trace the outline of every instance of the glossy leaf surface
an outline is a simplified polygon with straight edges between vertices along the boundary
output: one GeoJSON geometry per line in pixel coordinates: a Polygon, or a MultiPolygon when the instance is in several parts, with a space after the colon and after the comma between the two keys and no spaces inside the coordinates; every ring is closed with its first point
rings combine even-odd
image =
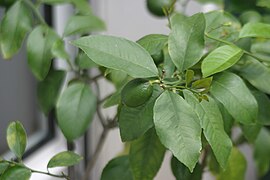
{"type": "Polygon", "coordinates": [[[18,121],[10,123],[7,129],[7,142],[10,150],[20,159],[21,159],[25,151],[27,142],[27,136],[24,128],[22,124],[18,121]]]}
{"type": "Polygon", "coordinates": [[[213,51],[203,60],[202,65],[202,69],[203,77],[207,77],[214,74],[225,70],[232,66],[240,59],[243,54],[243,50],[235,46],[232,46],[227,45],[219,47],[213,51]]]}
{"type": "Polygon", "coordinates": [[[61,167],[63,166],[64,167],[72,166],[79,163],[83,158],[83,157],[71,151],[65,151],[57,154],[50,159],[47,166],[48,168],[61,167]]]}

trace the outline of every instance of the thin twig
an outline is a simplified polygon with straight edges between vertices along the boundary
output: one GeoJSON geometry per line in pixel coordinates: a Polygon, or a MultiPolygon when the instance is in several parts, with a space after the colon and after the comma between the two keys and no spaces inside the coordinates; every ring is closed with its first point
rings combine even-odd
{"type": "Polygon", "coordinates": [[[86,168],[85,174],[83,179],[86,180],[88,180],[90,175],[90,173],[96,162],[98,158],[106,139],[107,134],[109,130],[108,128],[105,128],[102,133],[98,142],[98,144],[95,151],[86,168]]]}

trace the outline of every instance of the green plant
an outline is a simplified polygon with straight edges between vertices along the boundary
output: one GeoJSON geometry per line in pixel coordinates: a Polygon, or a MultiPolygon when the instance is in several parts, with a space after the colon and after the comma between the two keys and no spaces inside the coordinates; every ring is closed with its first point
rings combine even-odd
{"type": "MultiPolygon", "coordinates": [[[[39,82],[38,94],[42,111],[46,113],[55,108],[59,127],[69,143],[74,141],[86,132],[96,111],[103,128],[103,131],[97,147],[86,168],[84,179],[87,179],[94,165],[108,131],[112,128],[119,126],[122,142],[130,142],[129,154],[111,160],[105,167],[101,176],[101,180],[114,179],[153,179],[161,166],[166,151],[172,151],[171,167],[176,179],[200,179],[206,167],[218,179],[244,179],[247,163],[238,146],[244,143],[254,147],[254,157],[259,177],[263,176],[269,171],[270,153],[270,133],[268,129],[270,122],[270,101],[266,95],[270,93],[269,46],[270,31],[269,16],[269,0],[261,0],[244,3],[242,1],[198,0],[202,2],[212,2],[224,5],[225,11],[216,11],[195,14],[189,17],[180,12],[173,12],[176,1],[172,2],[170,7],[162,7],[171,31],[169,35],[155,34],[148,35],[135,42],[123,38],[104,35],[96,35],[84,36],[70,43],[80,49],[74,62],[64,48],[64,41],[44,22],[37,9],[40,3],[72,3],[77,11],[68,22],[63,37],[76,34],[80,35],[105,28],[104,23],[94,15],[83,0],[47,0],[37,1],[36,7],[30,0],[20,0],[8,8],[1,24],[1,50],[4,58],[10,58],[18,51],[26,34],[30,32],[27,41],[28,65],[39,82]],[[99,87],[97,80],[105,75],[117,90],[111,96],[101,99],[98,91],[95,95],[88,83],[99,87]],[[105,119],[100,111],[102,107],[115,106],[119,106],[117,113],[113,119],[105,119]],[[65,71],[55,70],[50,66],[54,57],[64,59],[69,66],[65,71]],[[60,85],[67,73],[74,75],[65,88],[60,85]],[[100,74],[93,77],[87,72],[95,68],[100,69],[100,74]],[[232,133],[233,128],[241,128],[238,138],[233,138],[232,133]],[[249,16],[255,13],[257,18],[249,16]],[[160,61],[153,61],[157,56],[160,61]],[[63,92],[59,95],[61,87],[63,92]]],[[[1,160],[0,165],[5,167],[14,161],[1,160]]],[[[11,166],[7,173],[21,171],[11,166]]],[[[20,159],[23,153],[12,150],[20,159]]],[[[186,6],[189,1],[181,1],[182,6],[186,6]]],[[[1,177],[6,176],[5,171],[1,177]]]]}

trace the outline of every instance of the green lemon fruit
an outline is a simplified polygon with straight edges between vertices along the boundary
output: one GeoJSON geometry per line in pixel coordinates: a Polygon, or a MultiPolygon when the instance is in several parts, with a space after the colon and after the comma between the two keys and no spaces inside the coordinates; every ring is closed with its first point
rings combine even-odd
{"type": "Polygon", "coordinates": [[[251,22],[260,22],[262,19],[262,17],[258,12],[254,11],[246,11],[244,12],[243,12],[239,18],[242,24],[245,24],[251,22]]]}
{"type": "Polygon", "coordinates": [[[121,94],[122,102],[126,105],[130,107],[137,107],[143,104],[151,97],[153,90],[153,88],[151,84],[147,81],[143,79],[137,78],[139,79],[134,79],[127,83],[123,88],[121,92],[121,94]]]}
{"type": "Polygon", "coordinates": [[[169,9],[173,2],[173,0],[147,0],[147,7],[150,12],[154,15],[162,17],[165,16],[164,11],[163,13],[163,8],[165,8],[169,9]]]}

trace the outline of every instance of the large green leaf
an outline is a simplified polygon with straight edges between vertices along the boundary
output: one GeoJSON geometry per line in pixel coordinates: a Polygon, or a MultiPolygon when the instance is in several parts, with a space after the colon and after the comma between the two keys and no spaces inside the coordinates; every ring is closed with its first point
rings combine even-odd
{"type": "Polygon", "coordinates": [[[28,169],[24,167],[20,166],[16,166],[18,165],[11,167],[7,169],[1,177],[1,180],[17,180],[15,179],[22,180],[30,180],[31,175],[31,171],[28,169]]]}
{"type": "Polygon", "coordinates": [[[243,54],[243,50],[235,46],[233,46],[226,45],[218,48],[213,51],[203,60],[202,65],[202,69],[203,77],[206,77],[222,71],[232,66],[240,59],[243,54]]]}
{"type": "Polygon", "coordinates": [[[125,105],[123,105],[120,111],[119,118],[119,123],[120,133],[122,141],[130,141],[135,139],[139,137],[144,134],[147,130],[153,127],[153,110],[154,104],[157,98],[161,93],[161,90],[159,86],[154,86],[153,91],[153,93],[150,99],[144,104],[138,107],[133,108],[125,105]]]}
{"type": "Polygon", "coordinates": [[[239,38],[251,37],[266,38],[270,38],[270,24],[263,23],[257,22],[250,22],[252,23],[245,24],[243,28],[241,30],[239,36],[239,38]]]}
{"type": "Polygon", "coordinates": [[[257,118],[258,110],[258,105],[256,100],[240,77],[232,73],[228,72],[223,72],[214,77],[210,91],[213,96],[224,105],[224,106],[233,117],[237,121],[244,124],[250,124],[254,123],[257,118]]]}
{"type": "Polygon", "coordinates": [[[50,28],[44,25],[40,25],[35,28],[30,34],[28,38],[27,44],[27,48],[28,64],[31,70],[35,76],[38,80],[43,80],[47,75],[49,71],[51,64],[51,60],[53,57],[51,50],[52,47],[57,40],[60,39],[56,33],[50,28]]]}
{"type": "Polygon", "coordinates": [[[256,6],[257,5],[258,6],[270,8],[270,0],[257,0],[256,6]]]}
{"type": "Polygon", "coordinates": [[[189,169],[182,163],[179,161],[173,156],[172,155],[171,162],[171,169],[176,179],[177,180],[201,180],[202,178],[202,168],[200,164],[198,162],[196,165],[193,173],[190,173],[189,169]]]}
{"type": "Polygon", "coordinates": [[[84,51],[88,56],[91,59],[96,63],[102,66],[116,70],[120,70],[125,72],[131,76],[136,78],[140,78],[153,77],[158,75],[158,71],[155,65],[153,60],[147,51],[143,48],[137,44],[128,40],[122,38],[110,36],[100,35],[90,36],[81,38],[72,42],[72,44],[78,47],[84,51]]]}
{"type": "Polygon", "coordinates": [[[60,96],[57,103],[56,107],[58,124],[63,133],[67,139],[67,140],[71,141],[81,136],[87,129],[91,121],[96,110],[96,101],[97,101],[96,97],[91,90],[88,84],[80,82],[74,82],[66,88],[60,96]]]}
{"type": "Polygon", "coordinates": [[[127,156],[122,156],[113,159],[107,164],[103,170],[101,177],[101,180],[118,180],[122,179],[125,180],[133,180],[133,176],[130,167],[129,157],[127,156]]]}
{"type": "Polygon", "coordinates": [[[239,69],[240,71],[240,75],[244,78],[255,87],[261,91],[266,93],[269,94],[270,94],[270,68],[266,66],[258,61],[252,58],[253,59],[246,59],[245,64],[239,69]]]}
{"type": "Polygon", "coordinates": [[[47,114],[55,107],[58,96],[63,82],[66,74],[64,71],[58,70],[51,70],[46,78],[42,81],[38,83],[37,91],[37,95],[40,106],[44,113],[47,114]]]}
{"type": "Polygon", "coordinates": [[[166,150],[165,148],[161,143],[158,137],[157,136],[154,128],[152,128],[143,136],[137,140],[132,142],[131,144],[129,156],[130,158],[130,163],[131,167],[134,177],[135,180],[152,180],[155,176],[160,168],[161,165],[163,161],[164,155],[166,150]]]}
{"type": "Polygon", "coordinates": [[[24,128],[22,124],[18,121],[10,123],[7,129],[7,141],[9,148],[17,157],[21,159],[25,151],[27,142],[27,136],[24,128]]]}
{"type": "Polygon", "coordinates": [[[262,128],[254,144],[254,156],[258,172],[258,175],[261,176],[265,175],[269,170],[270,166],[270,135],[269,131],[265,128],[262,128]]]}
{"type": "Polygon", "coordinates": [[[50,159],[47,165],[47,168],[62,167],[72,166],[79,163],[83,158],[83,157],[71,151],[65,151],[57,154],[50,159]]]}
{"type": "Polygon", "coordinates": [[[157,34],[150,34],[148,35],[147,35],[138,40],[137,43],[141,45],[142,47],[148,51],[150,55],[154,55],[159,53],[165,46],[168,42],[168,37],[167,35],[157,34]]]}
{"type": "Polygon", "coordinates": [[[197,63],[201,58],[203,54],[204,45],[204,41],[205,21],[204,16],[202,13],[198,13],[188,18],[184,18],[180,21],[173,21],[172,26],[172,32],[170,33],[168,43],[169,53],[172,59],[172,60],[178,69],[179,71],[183,71],[187,69],[197,63]]]}
{"type": "Polygon", "coordinates": [[[77,35],[82,35],[86,33],[90,33],[90,32],[103,30],[105,29],[105,25],[103,21],[99,18],[97,16],[90,14],[92,15],[84,15],[86,16],[78,15],[72,16],[68,21],[64,30],[64,36],[77,35]]]}
{"type": "Polygon", "coordinates": [[[196,113],[201,122],[201,127],[203,128],[203,132],[205,137],[209,143],[215,155],[215,156],[221,167],[225,169],[231,152],[232,147],[232,143],[229,137],[225,132],[221,113],[220,112],[218,106],[213,98],[209,97],[208,96],[209,101],[205,101],[199,102],[197,98],[190,92],[188,91],[184,91],[184,95],[186,100],[192,107],[196,113]]]}
{"type": "Polygon", "coordinates": [[[170,91],[165,91],[156,101],[154,108],[154,122],[156,130],[162,144],[170,150],[177,159],[188,167],[191,172],[192,172],[195,166],[198,161],[201,149],[201,132],[200,121],[193,110],[191,106],[179,95],[170,91]]]}
{"type": "Polygon", "coordinates": [[[257,120],[259,124],[264,125],[270,125],[270,100],[268,96],[263,93],[259,91],[252,91],[253,94],[257,101],[259,109],[258,114],[257,120]]]}
{"type": "Polygon", "coordinates": [[[244,180],[245,178],[245,174],[247,166],[247,164],[246,160],[244,156],[237,148],[233,148],[232,151],[231,155],[229,159],[227,167],[225,171],[221,171],[217,178],[217,180],[244,180]]]}
{"type": "Polygon", "coordinates": [[[1,49],[3,56],[3,57],[7,59],[12,57],[13,55],[17,53],[21,46],[25,36],[27,32],[31,31],[32,21],[32,17],[30,12],[25,5],[23,1],[18,1],[10,7],[6,13],[1,23],[0,34],[1,42],[0,40],[1,49]]]}

